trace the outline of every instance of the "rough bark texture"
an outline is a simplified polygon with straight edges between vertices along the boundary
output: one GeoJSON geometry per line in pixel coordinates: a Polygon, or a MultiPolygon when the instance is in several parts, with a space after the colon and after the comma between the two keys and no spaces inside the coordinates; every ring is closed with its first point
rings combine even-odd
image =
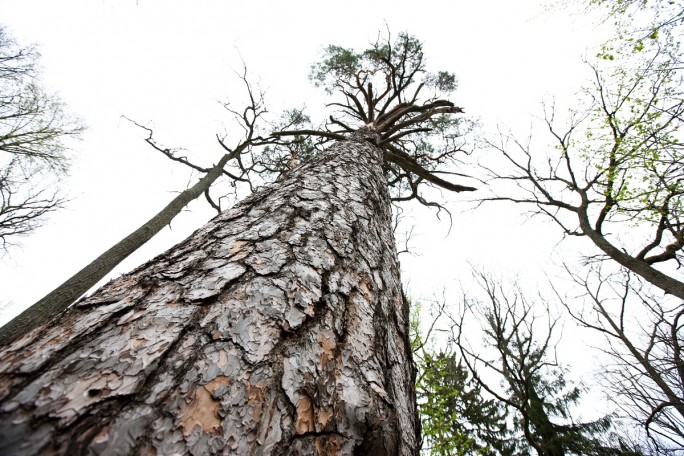
{"type": "Polygon", "coordinates": [[[0,454],[138,454],[142,455],[273,454],[349,454],[410,455],[418,452],[413,366],[408,343],[408,309],[402,294],[391,224],[389,199],[381,166],[381,151],[357,133],[216,218],[176,247],[76,304],[59,319],[24,336],[0,354],[0,454]]]}

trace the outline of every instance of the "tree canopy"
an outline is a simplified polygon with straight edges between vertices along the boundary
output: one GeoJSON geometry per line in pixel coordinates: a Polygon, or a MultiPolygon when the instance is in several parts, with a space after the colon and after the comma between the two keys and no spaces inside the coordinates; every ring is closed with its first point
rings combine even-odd
{"type": "Polygon", "coordinates": [[[458,163],[459,155],[467,152],[465,134],[470,129],[470,122],[456,115],[465,111],[446,98],[457,88],[456,77],[447,71],[428,72],[422,42],[403,31],[394,40],[390,34],[380,37],[367,49],[359,51],[335,45],[326,46],[323,59],[311,66],[310,78],[316,86],[323,88],[330,98],[326,106],[331,110],[328,119],[318,128],[312,127],[308,116],[301,109],[288,112],[285,128],[277,128],[271,135],[282,140],[271,150],[272,162],[284,163],[299,157],[292,147],[307,145],[309,153],[329,141],[343,139],[345,134],[358,130],[362,125],[377,135],[373,140],[383,150],[388,183],[395,201],[417,200],[426,205],[442,207],[424,198],[419,189],[423,183],[456,192],[473,191],[475,187],[453,183],[443,176],[465,176],[452,169],[458,163]],[[315,137],[316,141],[306,142],[309,137],[315,137]]]}
{"type": "Polygon", "coordinates": [[[526,141],[506,132],[488,144],[505,160],[489,168],[494,182],[505,183],[491,200],[516,202],[527,206],[535,214],[547,218],[560,227],[564,235],[588,239],[596,249],[583,249],[584,268],[564,264],[580,292],[562,296],[572,317],[582,326],[596,330],[607,339],[604,351],[614,360],[610,369],[606,369],[611,401],[644,430],[658,454],[684,450],[684,436],[681,431],[684,415],[684,372],[681,359],[684,282],[681,272],[684,248],[684,145],[683,138],[684,100],[680,40],[684,23],[680,1],[600,1],[590,2],[606,8],[603,12],[616,23],[616,36],[602,45],[595,59],[587,64],[593,79],[579,94],[578,104],[564,112],[552,104],[545,105],[544,133],[531,135],[526,141]]]}

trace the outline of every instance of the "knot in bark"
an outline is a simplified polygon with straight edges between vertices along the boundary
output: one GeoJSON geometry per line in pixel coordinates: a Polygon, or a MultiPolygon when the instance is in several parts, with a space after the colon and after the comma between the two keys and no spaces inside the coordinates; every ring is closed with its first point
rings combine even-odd
{"type": "Polygon", "coordinates": [[[381,138],[374,128],[374,126],[371,122],[371,124],[365,125],[361,127],[355,131],[349,134],[349,140],[356,141],[367,141],[376,146],[379,146],[381,138]]]}

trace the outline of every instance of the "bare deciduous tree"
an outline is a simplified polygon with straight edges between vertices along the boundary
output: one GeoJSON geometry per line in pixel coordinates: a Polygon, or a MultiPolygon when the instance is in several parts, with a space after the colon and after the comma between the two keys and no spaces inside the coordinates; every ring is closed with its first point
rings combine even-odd
{"type": "Polygon", "coordinates": [[[21,236],[28,234],[41,225],[47,214],[59,208],[63,201],[58,195],[55,186],[59,178],[68,167],[68,159],[65,153],[65,140],[82,132],[78,122],[67,115],[63,105],[57,97],[44,91],[40,85],[38,66],[39,54],[33,46],[20,46],[9,35],[4,27],[0,25],[0,246],[5,252],[21,236]]]}
{"type": "MultiPolygon", "coordinates": [[[[220,213],[220,208],[210,196],[211,185],[225,174],[234,181],[248,181],[250,169],[247,169],[240,158],[253,147],[264,142],[258,133],[260,121],[265,113],[263,98],[260,94],[256,94],[246,78],[246,71],[240,76],[245,85],[250,102],[241,113],[230,111],[244,131],[244,135],[235,147],[229,147],[225,137],[216,137],[225,154],[212,167],[204,167],[193,163],[173,150],[161,146],[153,139],[153,131],[136,123],[140,127],[145,129],[148,134],[145,142],[171,160],[178,162],[205,175],[198,182],[183,191],[153,217],[109,249],[5,325],[0,328],[0,346],[4,345],[44,323],[64,310],[94,286],[126,258],[138,249],[170,223],[190,202],[203,195],[212,206],[220,213]],[[228,167],[234,162],[239,170],[234,175],[228,167]]],[[[24,201],[23,205],[15,210],[18,216],[30,217],[25,208],[37,198],[40,194],[35,197],[24,201]]]]}
{"type": "Polygon", "coordinates": [[[676,454],[684,450],[684,361],[682,357],[682,349],[684,337],[684,305],[678,300],[659,296],[638,276],[627,270],[604,274],[599,266],[595,266],[586,274],[569,273],[584,292],[578,297],[589,303],[588,307],[566,305],[569,312],[580,325],[600,332],[605,338],[605,343],[598,348],[607,354],[612,363],[604,365],[601,375],[614,403],[636,422],[641,424],[646,431],[657,454],[676,454]]]}
{"type": "Polygon", "coordinates": [[[478,384],[512,413],[518,441],[515,454],[530,454],[534,451],[538,456],[587,455],[639,455],[639,451],[632,448],[620,438],[611,434],[611,416],[589,421],[575,417],[576,407],[583,392],[583,386],[574,385],[566,379],[568,371],[557,359],[555,346],[558,318],[554,316],[547,301],[541,299],[537,302],[528,299],[520,289],[506,290],[489,277],[479,273],[476,277],[486,296],[482,302],[464,296],[458,316],[450,316],[455,330],[455,343],[460,352],[462,361],[478,384]],[[468,340],[474,326],[481,328],[487,348],[471,344],[468,340]]]}
{"type": "Polygon", "coordinates": [[[508,169],[490,169],[494,178],[515,184],[508,194],[490,199],[518,202],[533,206],[536,213],[546,215],[559,225],[566,235],[587,237],[608,257],[666,292],[684,300],[684,282],[665,268],[657,268],[662,262],[681,263],[684,244],[684,146],[679,135],[684,119],[684,101],[673,79],[677,74],[659,66],[654,58],[633,73],[617,67],[612,77],[606,78],[594,66],[595,84],[586,93],[589,106],[585,111],[571,111],[569,128],[565,129],[556,125],[554,107],[547,109],[545,121],[551,139],[555,142],[547,152],[536,150],[529,142],[522,142],[510,135],[502,135],[499,143],[489,142],[512,166],[508,169]],[[626,229],[635,234],[627,237],[626,229]]]}
{"type": "Polygon", "coordinates": [[[630,415],[647,428],[652,437],[657,437],[653,426],[671,429],[679,425],[684,414],[676,398],[681,398],[681,379],[677,370],[682,358],[678,355],[663,359],[674,376],[665,383],[662,378],[666,368],[653,369],[648,355],[667,353],[679,346],[681,301],[684,297],[684,282],[680,268],[684,259],[684,143],[681,136],[684,119],[684,101],[680,70],[670,51],[655,45],[655,49],[624,49],[601,53],[604,60],[592,66],[593,84],[584,91],[581,99],[587,107],[570,111],[568,125],[564,129],[553,106],[546,109],[545,124],[551,144],[545,150],[533,145],[534,136],[523,142],[509,134],[502,134],[499,141],[491,144],[510,166],[489,168],[494,178],[512,185],[491,199],[526,204],[534,214],[547,217],[558,225],[565,235],[589,239],[600,252],[585,252],[585,262],[591,264],[590,275],[573,274],[586,295],[588,305],[598,319],[586,320],[576,308],[574,314],[584,324],[599,330],[612,340],[611,351],[618,365],[626,368],[623,373],[614,372],[612,398],[630,410],[630,415]],[[631,327],[615,309],[607,305],[609,287],[600,280],[610,275],[617,284],[613,286],[615,304],[624,310],[636,305],[642,312],[631,327]],[[634,387],[635,378],[639,377],[649,392],[634,387]],[[667,294],[677,298],[679,302],[667,307],[667,294]],[[652,338],[650,343],[641,340],[642,336],[652,338]]]}

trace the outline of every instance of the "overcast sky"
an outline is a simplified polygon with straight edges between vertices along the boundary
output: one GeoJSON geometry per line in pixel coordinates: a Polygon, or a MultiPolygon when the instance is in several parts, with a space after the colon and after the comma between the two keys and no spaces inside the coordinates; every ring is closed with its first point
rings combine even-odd
{"type": "MultiPolygon", "coordinates": [[[[540,100],[554,96],[559,106],[571,106],[588,73],[581,59],[592,56],[599,41],[593,20],[558,10],[549,12],[536,0],[404,1],[296,1],[48,0],[1,0],[0,21],[20,43],[37,43],[42,54],[43,80],[88,127],[81,141],[74,145],[72,170],[63,187],[72,198],[66,209],[51,216],[48,225],[23,241],[23,247],[0,259],[0,323],[7,320],[38,299],[161,209],[178,192],[197,179],[184,168],[171,163],[143,143],[143,133],[121,118],[122,114],[154,128],[157,141],[168,147],[185,147],[190,157],[207,166],[217,161],[221,154],[214,137],[228,117],[216,100],[230,100],[239,107],[244,93],[234,73],[246,62],[250,78],[264,88],[271,113],[291,106],[319,107],[321,95],[307,80],[308,66],[321,56],[323,45],[332,44],[363,48],[388,26],[393,32],[408,31],[424,42],[430,68],[455,72],[461,84],[452,100],[491,132],[498,125],[509,126],[524,135],[540,109],[540,100]]],[[[467,281],[470,264],[503,275],[517,275],[542,281],[567,245],[557,246],[561,234],[549,225],[525,220],[520,207],[488,206],[472,211],[464,198],[444,194],[454,215],[454,224],[447,238],[448,222],[425,211],[415,212],[414,256],[402,255],[403,278],[412,296],[420,298],[467,281]]],[[[168,228],[116,269],[113,277],[127,271],[185,238],[213,215],[203,200],[197,201],[168,228]]]]}

